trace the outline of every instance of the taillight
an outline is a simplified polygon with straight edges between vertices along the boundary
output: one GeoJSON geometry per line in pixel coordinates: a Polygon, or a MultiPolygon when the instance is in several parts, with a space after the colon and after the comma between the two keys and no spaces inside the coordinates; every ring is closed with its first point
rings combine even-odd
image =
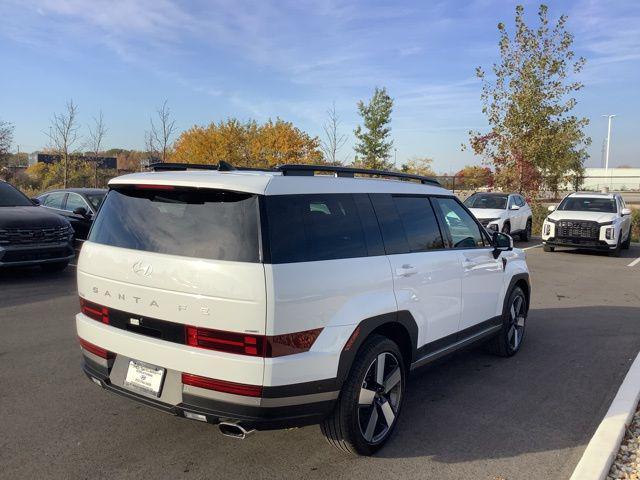
{"type": "Polygon", "coordinates": [[[264,356],[263,354],[265,349],[264,336],[244,334],[214,330],[190,326],[186,326],[186,343],[189,345],[207,349],[253,356],[264,356]]]}
{"type": "Polygon", "coordinates": [[[103,348],[93,344],[79,337],[78,338],[81,347],[85,350],[98,356],[105,359],[111,359],[115,358],[115,354],[103,348]]]}
{"type": "Polygon", "coordinates": [[[186,373],[182,373],[182,383],[184,384],[206,389],[239,395],[254,397],[260,397],[262,393],[262,387],[255,385],[249,385],[230,382],[200,376],[186,373]]]}
{"type": "Polygon", "coordinates": [[[86,300],[80,297],[80,302],[81,312],[85,315],[95,320],[105,324],[109,324],[109,310],[108,308],[86,300]]]}
{"type": "Polygon", "coordinates": [[[309,350],[321,332],[322,328],[305,331],[273,336],[268,336],[238,333],[215,330],[191,326],[186,326],[186,345],[213,350],[244,355],[270,358],[305,352],[309,350]]]}

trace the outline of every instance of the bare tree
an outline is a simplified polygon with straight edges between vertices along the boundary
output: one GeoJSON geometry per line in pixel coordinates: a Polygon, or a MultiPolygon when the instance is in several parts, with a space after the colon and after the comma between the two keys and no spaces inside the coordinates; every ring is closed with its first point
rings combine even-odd
{"type": "Polygon", "coordinates": [[[92,161],[94,165],[94,187],[98,187],[98,173],[99,159],[102,148],[103,141],[108,131],[104,123],[102,111],[100,110],[98,116],[93,118],[94,122],[93,127],[89,124],[88,129],[88,138],[87,145],[92,155],[92,161]]]}
{"type": "Polygon", "coordinates": [[[9,153],[13,140],[14,125],[8,122],[0,120],[0,164],[5,158],[9,153]]]}
{"type": "Polygon", "coordinates": [[[340,118],[336,111],[335,102],[333,102],[332,107],[327,110],[328,120],[323,126],[326,139],[321,142],[321,148],[324,154],[326,161],[334,165],[342,163],[337,157],[337,153],[346,142],[347,140],[347,136],[339,133],[340,118]]]}
{"type": "Polygon", "coordinates": [[[66,105],[66,112],[54,115],[50,122],[49,132],[45,132],[51,143],[51,148],[61,156],[64,163],[64,169],[63,188],[67,188],[69,168],[70,153],[73,152],[73,147],[79,139],[78,132],[79,126],[77,120],[77,107],[71,99],[66,105]]]}
{"type": "Polygon", "coordinates": [[[158,120],[158,126],[154,123],[153,119],[150,120],[151,130],[145,132],[145,141],[146,147],[150,154],[160,158],[161,162],[166,162],[170,153],[172,144],[171,139],[175,131],[175,122],[171,117],[171,112],[167,105],[167,100],[165,100],[162,106],[157,110],[158,120]]]}

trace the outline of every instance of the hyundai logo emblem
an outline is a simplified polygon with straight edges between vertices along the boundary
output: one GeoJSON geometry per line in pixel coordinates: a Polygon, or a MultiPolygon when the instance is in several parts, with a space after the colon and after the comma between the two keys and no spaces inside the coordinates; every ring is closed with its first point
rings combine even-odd
{"type": "Polygon", "coordinates": [[[150,264],[144,263],[141,259],[133,264],[132,269],[134,273],[140,276],[146,276],[144,277],[150,276],[153,270],[152,266],[150,264]]]}

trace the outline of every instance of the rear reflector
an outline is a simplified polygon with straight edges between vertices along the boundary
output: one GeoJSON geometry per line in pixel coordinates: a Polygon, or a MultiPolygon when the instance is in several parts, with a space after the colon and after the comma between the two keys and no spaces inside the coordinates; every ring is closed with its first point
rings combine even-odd
{"type": "Polygon", "coordinates": [[[80,345],[83,349],[100,357],[109,360],[115,358],[115,354],[105,349],[91,343],[79,337],[78,338],[80,345]]]}
{"type": "Polygon", "coordinates": [[[186,373],[182,373],[182,382],[184,385],[188,385],[210,390],[211,390],[238,395],[254,397],[260,397],[262,393],[262,386],[248,385],[214,379],[186,373]]]}
{"type": "Polygon", "coordinates": [[[95,320],[105,324],[109,324],[109,310],[108,308],[86,300],[80,296],[80,302],[81,312],[85,315],[95,320]]]}
{"type": "Polygon", "coordinates": [[[251,356],[271,358],[305,352],[309,350],[321,332],[322,328],[305,331],[273,336],[256,335],[222,331],[191,326],[185,326],[186,345],[212,350],[251,356]]]}

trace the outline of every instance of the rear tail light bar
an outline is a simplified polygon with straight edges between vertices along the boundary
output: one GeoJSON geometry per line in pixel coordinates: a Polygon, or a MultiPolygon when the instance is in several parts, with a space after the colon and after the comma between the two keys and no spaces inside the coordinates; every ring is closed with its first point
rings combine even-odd
{"type": "Polygon", "coordinates": [[[322,328],[287,334],[272,336],[256,335],[221,331],[186,325],[185,329],[187,345],[206,349],[238,354],[259,357],[271,358],[305,352],[309,350],[322,331],[322,328]]]}
{"type": "Polygon", "coordinates": [[[80,296],[80,302],[81,312],[85,315],[95,320],[105,324],[109,324],[109,310],[108,308],[86,300],[80,296]]]}
{"type": "Polygon", "coordinates": [[[186,385],[238,395],[253,397],[260,397],[262,394],[262,386],[256,385],[250,385],[224,381],[200,376],[187,373],[182,373],[182,383],[186,385]]]}
{"type": "Polygon", "coordinates": [[[93,354],[105,359],[110,360],[115,358],[115,354],[103,348],[89,342],[79,337],[78,338],[81,347],[85,350],[93,354]]]}

